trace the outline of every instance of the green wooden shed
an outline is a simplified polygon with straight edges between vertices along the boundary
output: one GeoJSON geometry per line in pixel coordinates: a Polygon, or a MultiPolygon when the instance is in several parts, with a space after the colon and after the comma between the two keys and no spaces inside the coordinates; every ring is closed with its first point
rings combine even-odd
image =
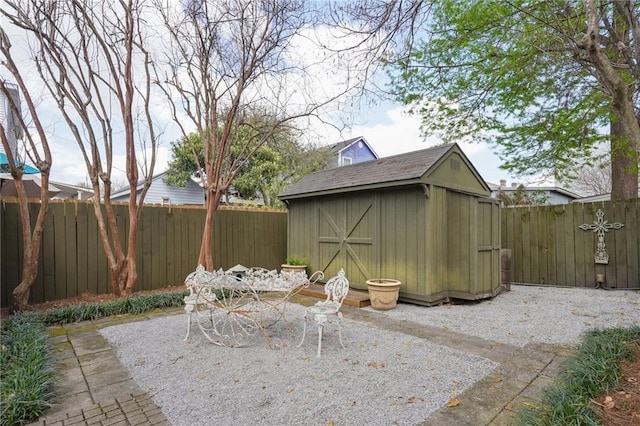
{"type": "Polygon", "coordinates": [[[500,207],[497,201],[489,198],[490,189],[456,143],[347,166],[338,167],[313,173],[288,188],[278,196],[288,205],[288,254],[307,258],[312,269],[324,271],[326,276],[332,276],[344,267],[352,288],[366,290],[366,280],[373,278],[392,278],[402,281],[399,300],[428,305],[452,298],[474,300],[494,296],[500,290],[500,207]]]}

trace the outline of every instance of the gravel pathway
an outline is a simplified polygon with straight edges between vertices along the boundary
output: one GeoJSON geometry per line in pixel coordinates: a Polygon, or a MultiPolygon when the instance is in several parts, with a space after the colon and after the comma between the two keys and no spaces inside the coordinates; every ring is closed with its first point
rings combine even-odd
{"type": "MultiPolygon", "coordinates": [[[[186,321],[183,314],[105,328],[101,331],[138,384],[149,393],[173,425],[238,424],[282,425],[295,424],[318,425],[362,425],[419,424],[450,400],[492,372],[499,365],[493,361],[398,332],[383,330],[372,325],[345,318],[343,325],[343,336],[347,349],[340,348],[336,331],[331,325],[326,328],[322,357],[316,358],[316,333],[313,327],[303,346],[298,348],[304,306],[292,304],[287,314],[292,323],[279,323],[269,331],[276,349],[269,349],[259,334],[247,348],[225,348],[210,344],[195,327],[189,342],[183,342],[186,321]]],[[[523,346],[530,342],[571,344],[578,343],[580,335],[588,328],[640,324],[640,293],[634,292],[512,286],[512,291],[487,301],[467,304],[426,307],[404,304],[382,314],[395,318],[452,330],[503,344],[523,346]]]]}

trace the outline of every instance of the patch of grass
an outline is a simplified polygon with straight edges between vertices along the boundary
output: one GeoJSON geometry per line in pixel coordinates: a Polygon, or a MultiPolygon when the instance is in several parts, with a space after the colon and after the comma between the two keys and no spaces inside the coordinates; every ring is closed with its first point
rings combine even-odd
{"type": "Polygon", "coordinates": [[[20,424],[25,421],[37,419],[50,405],[54,397],[55,374],[52,347],[47,337],[45,326],[31,317],[17,314],[4,323],[1,331],[0,372],[0,425],[5,426],[20,424]]]}
{"type": "Polygon", "coordinates": [[[107,316],[125,314],[138,314],[160,308],[183,306],[183,297],[189,292],[146,294],[117,299],[106,303],[82,304],[55,309],[48,312],[27,312],[17,313],[3,323],[1,333],[0,368],[0,426],[16,425],[35,420],[42,415],[55,399],[55,361],[53,357],[53,348],[48,338],[46,327],[55,324],[64,324],[86,320],[92,320],[107,316]]]}
{"type": "Polygon", "coordinates": [[[535,426],[578,425],[597,425],[601,423],[590,402],[603,392],[611,390],[620,379],[621,373],[619,362],[632,357],[630,342],[640,341],[640,326],[627,328],[599,329],[588,331],[574,358],[567,361],[557,382],[545,390],[541,403],[534,408],[527,408],[521,411],[516,421],[520,425],[535,426]]]}

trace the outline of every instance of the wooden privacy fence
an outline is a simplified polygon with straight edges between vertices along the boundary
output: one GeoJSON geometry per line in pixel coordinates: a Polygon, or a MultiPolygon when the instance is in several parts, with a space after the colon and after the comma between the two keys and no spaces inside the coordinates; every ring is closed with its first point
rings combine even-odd
{"type": "MultiPolygon", "coordinates": [[[[71,297],[87,293],[100,294],[112,292],[110,273],[98,229],[93,204],[85,202],[61,201],[54,200],[51,204],[44,229],[38,268],[38,277],[32,288],[30,302],[35,303],[71,297]]],[[[138,280],[135,290],[152,290],[182,284],[186,275],[195,269],[199,252],[206,210],[198,206],[149,206],[143,208],[136,249],[138,280]]],[[[213,236],[213,256],[216,267],[229,268],[239,263],[248,266],[261,266],[267,268],[277,268],[286,258],[287,220],[286,211],[221,207],[216,214],[213,236]]],[[[2,306],[8,305],[12,290],[19,284],[22,271],[22,247],[19,208],[17,201],[3,200],[0,207],[0,271],[2,306]]],[[[121,241],[125,242],[129,224],[126,204],[114,205],[121,241]]],[[[34,222],[39,207],[39,203],[31,203],[30,208],[34,222]]]]}
{"type": "Polygon", "coordinates": [[[562,286],[619,288],[627,289],[640,287],[640,227],[639,198],[625,201],[586,203],[575,203],[563,205],[502,208],[502,247],[512,249],[512,282],[562,286]]]}

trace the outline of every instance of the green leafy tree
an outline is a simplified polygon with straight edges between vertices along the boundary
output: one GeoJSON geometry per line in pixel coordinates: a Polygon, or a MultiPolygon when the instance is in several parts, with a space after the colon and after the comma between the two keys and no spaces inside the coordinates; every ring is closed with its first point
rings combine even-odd
{"type": "Polygon", "coordinates": [[[548,203],[550,197],[542,190],[527,190],[524,185],[520,184],[514,191],[504,191],[500,190],[497,195],[497,199],[501,200],[505,206],[543,205],[548,203]]]}
{"type": "Polygon", "coordinates": [[[612,169],[613,199],[637,197],[638,184],[638,152],[640,148],[640,5],[635,1],[559,0],[529,2],[522,0],[501,1],[443,0],[424,6],[429,18],[423,39],[411,47],[409,56],[393,63],[392,82],[399,98],[422,116],[424,134],[438,133],[445,138],[457,138],[467,135],[483,135],[496,143],[501,149],[505,168],[520,174],[531,174],[545,171],[559,178],[567,178],[578,164],[589,164],[597,145],[609,140],[612,169]]]}
{"type": "MultiPolygon", "coordinates": [[[[243,198],[249,199],[262,198],[266,206],[275,207],[281,206],[277,196],[286,186],[297,181],[307,174],[325,168],[331,154],[328,149],[311,146],[303,146],[297,143],[291,131],[284,130],[275,134],[265,143],[260,145],[237,173],[231,184],[243,198]]],[[[201,165],[204,154],[202,144],[197,134],[193,133],[178,141],[172,143],[172,158],[170,162],[166,182],[182,186],[192,177],[201,177],[205,172],[201,165]]],[[[244,130],[245,135],[240,137],[240,142],[232,146],[232,161],[237,161],[242,154],[246,139],[250,126],[244,130]]]]}

